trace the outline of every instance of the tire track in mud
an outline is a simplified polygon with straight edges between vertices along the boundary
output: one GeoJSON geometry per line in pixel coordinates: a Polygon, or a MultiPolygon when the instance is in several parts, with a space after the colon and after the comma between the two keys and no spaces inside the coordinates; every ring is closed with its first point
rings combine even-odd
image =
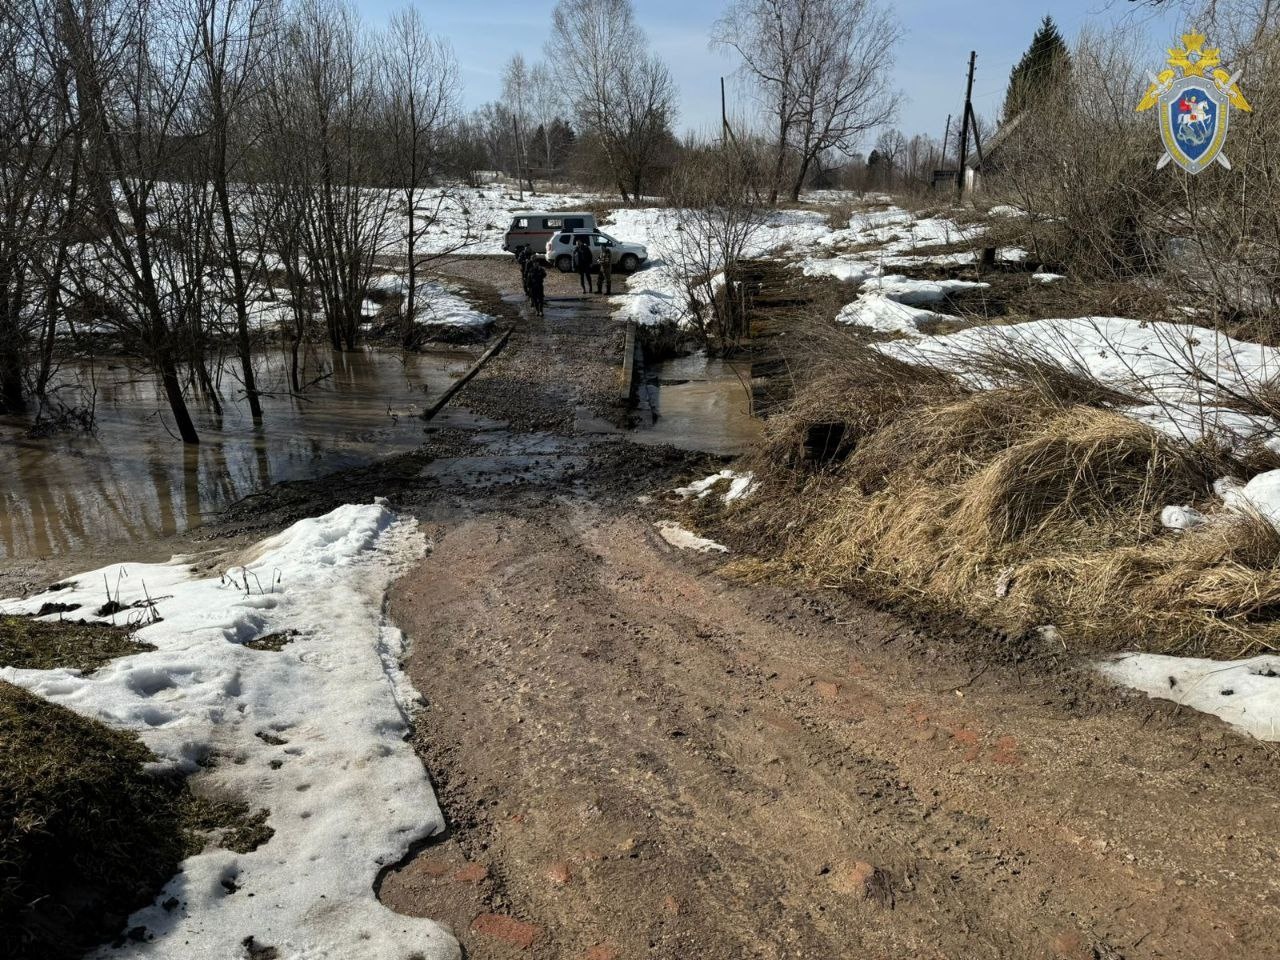
{"type": "MultiPolygon", "coordinates": [[[[412,642],[407,669],[426,702],[416,740],[451,825],[448,834],[384,877],[380,896],[394,909],[448,922],[472,959],[821,958],[1259,958],[1271,956],[1280,915],[1278,770],[1267,748],[1232,734],[1214,721],[1121,694],[1091,678],[971,659],[965,648],[845,597],[730,584],[716,574],[713,562],[676,553],[651,534],[653,519],[607,484],[565,486],[552,475],[514,500],[499,486],[471,486],[442,471],[436,507],[424,506],[437,546],[391,593],[390,613],[412,642]]],[[[581,436],[583,408],[606,389],[613,331],[596,305],[565,302],[470,384],[458,402],[523,407],[533,436],[581,436]]],[[[625,465],[625,443],[609,455],[625,465]]]]}

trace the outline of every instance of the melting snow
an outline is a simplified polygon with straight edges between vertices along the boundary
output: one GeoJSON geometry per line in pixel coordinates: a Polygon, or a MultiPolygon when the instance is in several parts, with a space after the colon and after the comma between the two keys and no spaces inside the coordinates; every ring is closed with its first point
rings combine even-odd
{"type": "Polygon", "coordinates": [[[676,488],[675,493],[686,499],[692,496],[702,499],[709,495],[717,485],[727,479],[730,483],[720,499],[727,504],[751,495],[758,485],[752,472],[740,472],[729,469],[724,469],[701,480],[696,481],[684,487],[676,488]]]}
{"type": "Polygon", "coordinates": [[[1151,697],[1169,700],[1218,717],[1233,726],[1261,740],[1280,741],[1280,655],[1266,655],[1239,661],[1221,661],[1150,654],[1124,654],[1099,663],[1098,669],[1116,683],[1144,692],[1151,697]]]}
{"type": "MultiPolygon", "coordinates": [[[[165,767],[191,772],[213,759],[201,783],[270,811],[271,839],[247,855],[215,848],[187,859],[153,904],[135,913],[128,926],[145,926],[153,940],[99,951],[100,958],[175,957],[215,960],[238,956],[246,936],[288,958],[458,958],[455,940],[435,922],[398,915],[379,903],[372,888],[380,867],[397,861],[414,843],[443,829],[443,819],[421,764],[405,737],[418,699],[399,667],[405,640],[382,616],[382,596],[397,572],[424,552],[425,542],[414,521],[399,518],[382,503],[343,506],[320,518],[304,520],[265,542],[223,577],[199,578],[178,558],[163,564],[117,564],[76,577],[74,588],[0,604],[7,613],[33,613],[49,598],[97,609],[109,588],[125,606],[151,598],[162,620],[140,628],[136,636],[157,649],[113,661],[87,677],[74,670],[0,669],[0,677],[110,725],[136,731],[165,767]],[[279,653],[243,646],[259,636],[287,631],[298,633],[279,653]],[[169,911],[160,905],[172,896],[180,905],[169,911]]],[[[129,607],[128,617],[141,618],[146,610],[129,607]]]]}
{"type": "Polygon", "coordinates": [[[704,553],[728,553],[728,548],[711,540],[701,537],[674,521],[659,521],[655,525],[661,537],[669,544],[679,549],[688,549],[704,553]]]}

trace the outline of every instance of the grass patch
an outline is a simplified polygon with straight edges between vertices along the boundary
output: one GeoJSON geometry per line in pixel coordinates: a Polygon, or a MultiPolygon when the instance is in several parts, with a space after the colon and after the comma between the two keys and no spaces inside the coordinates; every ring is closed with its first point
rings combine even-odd
{"type": "Polygon", "coordinates": [[[263,651],[279,652],[288,644],[299,636],[300,632],[294,629],[266,634],[244,643],[243,646],[256,650],[263,651]]]}
{"type": "Polygon", "coordinates": [[[242,854],[255,850],[273,836],[274,831],[267,823],[269,811],[265,809],[252,810],[246,803],[232,798],[189,794],[184,795],[181,812],[186,833],[186,855],[194,855],[210,844],[242,854]]]}
{"type": "Polygon", "coordinates": [[[146,904],[174,873],[187,845],[179,809],[184,788],[180,780],[149,775],[142,766],[154,758],[137,738],[81,716],[9,684],[0,681],[0,955],[14,960],[79,957],[86,949],[118,934],[130,912],[146,904]]]}
{"type": "Polygon", "coordinates": [[[0,680],[0,956],[14,960],[60,960],[80,957],[88,949],[119,936],[130,913],[149,903],[176,871],[181,860],[213,844],[242,854],[252,851],[273,836],[266,809],[253,810],[240,800],[193,794],[184,778],[144,770],[155,758],[136,736],[83,716],[0,680]]]}
{"type": "Polygon", "coordinates": [[[737,543],[765,562],[749,574],[789,572],[829,587],[857,588],[888,601],[962,616],[1016,636],[1029,636],[1039,625],[1054,624],[1069,648],[1093,651],[1131,649],[1227,656],[1280,648],[1280,534],[1260,517],[1224,516],[1183,534],[1164,530],[1158,517],[1165,504],[1194,504],[1212,513],[1211,479],[1238,468],[1218,451],[1172,439],[1110,408],[1128,399],[1072,369],[1051,369],[1038,360],[1020,366],[997,357],[1005,387],[973,391],[943,371],[903,364],[851,339],[803,382],[792,403],[766,423],[764,438],[747,465],[763,483],[756,495],[718,512],[703,502],[695,507],[713,537],[737,543]]]}
{"type": "Polygon", "coordinates": [[[89,674],[113,658],[153,650],[152,646],[131,639],[131,630],[124,627],[81,621],[43,621],[24,616],[0,616],[0,665],[31,669],[77,668],[89,674]]]}

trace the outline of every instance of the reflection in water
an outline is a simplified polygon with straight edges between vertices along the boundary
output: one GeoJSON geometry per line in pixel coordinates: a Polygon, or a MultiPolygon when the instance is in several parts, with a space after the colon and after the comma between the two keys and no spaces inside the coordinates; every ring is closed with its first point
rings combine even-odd
{"type": "Polygon", "coordinates": [[[280,391],[263,399],[264,417],[258,425],[249,416],[229,367],[222,376],[223,415],[219,420],[199,398],[189,398],[202,443],[188,448],[173,438],[164,394],[152,377],[114,361],[87,365],[66,375],[96,382],[98,431],[92,435],[70,433],[36,439],[25,437],[26,421],[0,416],[0,557],[57,555],[86,542],[133,542],[181,531],[199,523],[202,518],[271,483],[316,476],[417,447],[422,441],[422,423],[416,416],[470,366],[475,355],[461,349],[406,356],[372,349],[350,353],[322,351],[321,360],[333,374],[298,398],[287,396],[286,356],[275,350],[260,356],[258,376],[262,389],[280,391]]]}
{"type": "Polygon", "coordinates": [[[646,380],[641,389],[641,412],[647,413],[646,422],[631,436],[636,442],[669,444],[684,449],[731,455],[743,453],[759,435],[761,422],[752,417],[749,387],[750,363],[710,359],[702,351],[685,357],[661,362],[646,372],[646,380]]]}

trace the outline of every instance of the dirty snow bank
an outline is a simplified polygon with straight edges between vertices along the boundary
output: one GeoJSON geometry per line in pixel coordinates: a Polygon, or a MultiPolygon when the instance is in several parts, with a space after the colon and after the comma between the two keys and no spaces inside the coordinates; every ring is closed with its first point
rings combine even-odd
{"type": "Polygon", "coordinates": [[[758,486],[751,471],[741,472],[730,469],[724,469],[716,473],[683,487],[676,488],[674,492],[684,499],[691,497],[704,500],[722,481],[729,481],[729,485],[720,498],[726,505],[751,495],[758,486]]]}
{"type": "Polygon", "coordinates": [[[678,549],[687,549],[703,553],[728,553],[728,548],[716,542],[702,537],[694,533],[675,521],[660,521],[655,524],[660,536],[669,544],[678,549]]]}
{"type": "Polygon", "coordinates": [[[1280,741],[1280,655],[1266,655],[1240,661],[1221,661],[1150,654],[1122,654],[1097,664],[1099,671],[1118,684],[1146,693],[1149,697],[1165,699],[1217,717],[1260,740],[1280,741]]]}
{"type": "MultiPolygon", "coordinates": [[[[955,333],[881,345],[882,350],[903,360],[965,373],[976,359],[1006,352],[1054,364],[1133,394],[1140,402],[1122,411],[1170,435],[1193,441],[1208,438],[1234,445],[1275,435],[1280,426],[1270,419],[1232,409],[1232,402],[1280,373],[1280,350],[1234,339],[1209,329],[1165,322],[1147,322],[1118,317],[1085,317],[1029,321],[1015,325],[974,327],[955,333]]],[[[978,376],[969,375],[978,386],[988,385],[978,376]]]]}
{"type": "Polygon", "coordinates": [[[0,669],[0,677],[81,713],[138,733],[165,767],[190,772],[212,763],[201,784],[270,810],[271,839],[247,855],[214,848],[187,859],[153,904],[133,915],[128,925],[145,927],[150,941],[99,951],[99,957],[177,957],[219,960],[240,955],[245,937],[276,949],[282,958],[458,958],[454,939],[433,921],[400,916],[379,904],[372,888],[380,867],[397,861],[414,842],[442,830],[443,819],[424,770],[405,738],[417,699],[398,665],[405,641],[381,614],[382,595],[397,572],[424,552],[425,540],[414,521],[399,518],[382,503],[343,506],[320,518],[306,519],[262,543],[223,577],[197,578],[179,558],[163,564],[117,564],[76,577],[73,588],[0,604],[7,613],[33,613],[46,601],[81,604],[77,617],[99,608],[107,589],[129,608],[115,620],[144,620],[148,596],[161,620],[141,628],[136,636],[157,649],[113,661],[88,677],[74,670],[0,669]],[[243,645],[263,635],[298,631],[279,653],[243,645]]]}

